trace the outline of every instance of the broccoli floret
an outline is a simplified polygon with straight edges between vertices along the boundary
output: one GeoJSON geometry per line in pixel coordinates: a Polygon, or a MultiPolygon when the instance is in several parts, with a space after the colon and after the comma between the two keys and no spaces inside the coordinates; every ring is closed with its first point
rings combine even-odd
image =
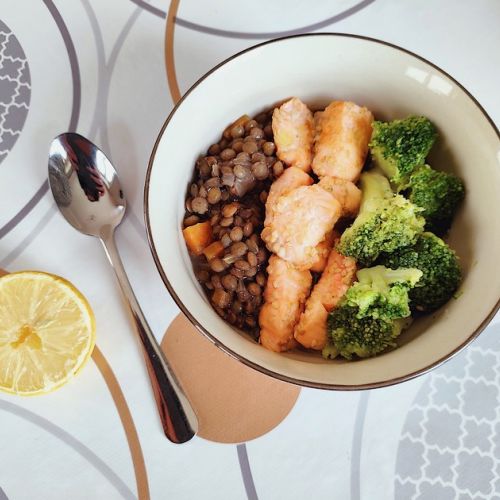
{"type": "Polygon", "coordinates": [[[326,359],[333,359],[337,357],[339,353],[338,350],[330,339],[327,342],[327,343],[323,349],[322,350],[322,356],[326,359]]]}
{"type": "Polygon", "coordinates": [[[346,359],[352,359],[353,354],[363,358],[373,356],[391,347],[396,347],[395,339],[400,335],[403,324],[400,320],[390,321],[369,316],[358,318],[359,308],[344,304],[330,313],[328,320],[328,328],[331,340],[322,353],[326,357],[335,354],[335,350],[346,359]]]}
{"type": "Polygon", "coordinates": [[[405,195],[414,204],[424,209],[422,214],[426,221],[425,229],[439,235],[443,234],[449,229],[454,215],[465,194],[463,182],[459,178],[452,174],[434,170],[429,165],[425,165],[420,167],[411,174],[405,195]]]}
{"type": "Polygon", "coordinates": [[[442,240],[434,234],[427,232],[420,235],[414,245],[400,249],[389,255],[382,256],[379,260],[381,264],[394,269],[402,267],[408,267],[420,269],[423,274],[416,286],[409,291],[410,307],[414,310],[425,312],[430,312],[436,310],[444,304],[453,296],[461,281],[461,273],[457,257],[453,250],[442,240]]]}
{"type": "Polygon", "coordinates": [[[410,116],[405,119],[386,122],[375,121],[373,125],[373,131],[370,143],[371,154],[374,161],[384,172],[398,190],[405,186],[408,181],[410,175],[416,167],[425,163],[425,159],[437,137],[435,126],[426,118],[421,116],[410,116]]]}
{"type": "Polygon", "coordinates": [[[387,180],[384,176],[376,172],[366,172],[361,175],[362,200],[359,214],[352,225],[343,233],[338,246],[338,251],[344,255],[354,257],[361,265],[368,266],[374,262],[381,252],[389,253],[401,247],[411,245],[423,230],[425,220],[418,214],[423,210],[401,196],[393,193],[387,180]]]}
{"type": "Polygon", "coordinates": [[[421,271],[417,269],[402,269],[393,270],[380,265],[375,267],[362,269],[357,272],[357,281],[348,290],[345,296],[345,302],[350,306],[358,306],[357,318],[362,318],[368,316],[389,320],[408,317],[410,313],[408,291],[415,286],[422,275],[421,271]]]}
{"type": "Polygon", "coordinates": [[[407,322],[403,319],[410,316],[408,291],[417,284],[423,273],[416,269],[402,269],[392,270],[380,265],[372,268],[361,269],[357,274],[358,281],[349,288],[338,307],[330,313],[328,323],[329,341],[323,350],[323,357],[328,358],[334,358],[339,354],[345,358],[351,359],[353,354],[363,358],[375,355],[390,347],[395,347],[395,340],[407,322]]]}

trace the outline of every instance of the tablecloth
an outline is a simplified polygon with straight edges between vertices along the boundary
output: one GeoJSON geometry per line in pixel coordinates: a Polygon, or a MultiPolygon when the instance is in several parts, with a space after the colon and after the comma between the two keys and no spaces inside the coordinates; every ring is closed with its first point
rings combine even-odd
{"type": "Polygon", "coordinates": [[[328,31],[362,34],[391,42],[424,56],[458,79],[482,104],[495,122],[500,123],[499,85],[500,81],[500,2],[496,0],[337,0],[213,1],[181,0],[72,0],[1,1],[0,16],[0,267],[11,270],[37,269],[59,274],[72,281],[89,299],[97,317],[97,347],[92,360],[79,377],[52,394],[34,399],[0,395],[0,500],[10,499],[273,499],[479,499],[500,498],[500,324],[495,320],[469,348],[433,372],[394,387],[362,392],[333,392],[304,389],[288,417],[270,433],[247,443],[224,445],[197,438],[184,445],[173,445],[163,437],[140,352],[113,275],[97,240],[77,233],[59,214],[46,184],[48,143],[61,131],[76,130],[99,144],[119,171],[129,203],[128,214],[116,237],[129,277],[151,325],[159,340],[178,311],[157,274],[146,240],[143,219],[143,183],[150,152],[160,128],[175,100],[201,75],[229,55],[260,41],[292,33],[328,31]]]}

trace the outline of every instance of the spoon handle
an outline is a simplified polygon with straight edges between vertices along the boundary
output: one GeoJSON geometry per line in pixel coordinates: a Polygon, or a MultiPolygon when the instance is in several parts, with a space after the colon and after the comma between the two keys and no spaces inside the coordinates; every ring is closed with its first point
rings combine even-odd
{"type": "Polygon", "coordinates": [[[101,237],[101,241],[111,264],[114,270],[124,296],[128,304],[135,323],[137,332],[144,350],[145,359],[157,405],[165,434],[169,440],[175,443],[183,443],[191,439],[197,433],[198,425],[196,416],[190,404],[167,361],[150,328],[138,303],[127,276],[116,246],[113,231],[108,235],[101,237]]]}

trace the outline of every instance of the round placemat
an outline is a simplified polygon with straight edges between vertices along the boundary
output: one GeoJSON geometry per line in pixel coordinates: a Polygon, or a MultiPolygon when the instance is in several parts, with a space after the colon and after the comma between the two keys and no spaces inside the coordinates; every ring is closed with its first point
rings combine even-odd
{"type": "Polygon", "coordinates": [[[207,440],[222,443],[240,443],[260,437],[278,426],[286,417],[294,406],[300,392],[299,387],[272,378],[248,367],[232,358],[223,352],[198,332],[185,316],[180,313],[170,325],[161,343],[162,348],[193,406],[199,421],[199,436],[207,440]]]}

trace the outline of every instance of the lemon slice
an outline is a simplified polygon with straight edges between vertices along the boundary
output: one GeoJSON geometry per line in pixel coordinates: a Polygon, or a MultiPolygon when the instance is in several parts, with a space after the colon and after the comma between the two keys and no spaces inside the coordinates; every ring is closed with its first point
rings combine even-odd
{"type": "Polygon", "coordinates": [[[0,278],[0,390],[21,395],[32,395],[49,392],[62,385],[78,372],[89,358],[95,344],[95,321],[93,313],[86,299],[72,284],[60,277],[42,272],[26,271],[6,275],[0,278]]]}

